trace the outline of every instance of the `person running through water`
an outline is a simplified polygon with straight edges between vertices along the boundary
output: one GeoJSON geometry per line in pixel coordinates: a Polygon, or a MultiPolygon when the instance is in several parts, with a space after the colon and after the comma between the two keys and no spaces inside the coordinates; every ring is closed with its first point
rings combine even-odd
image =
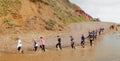
{"type": "Polygon", "coordinates": [[[38,44],[34,39],[34,51],[36,52],[38,48],[38,44]]]}
{"type": "Polygon", "coordinates": [[[57,36],[58,40],[58,43],[56,44],[56,48],[60,48],[58,49],[62,50],[61,44],[61,40],[60,36],[57,36]]]}
{"type": "Polygon", "coordinates": [[[75,42],[74,44],[74,38],[71,36],[70,35],[71,47],[75,49],[75,44],[74,46],[75,42]]]}
{"type": "Polygon", "coordinates": [[[85,38],[83,34],[82,33],[81,40],[81,45],[84,49],[85,45],[85,38]]]}
{"type": "Polygon", "coordinates": [[[97,38],[98,30],[96,29],[94,36],[95,40],[97,38]]]}
{"type": "Polygon", "coordinates": [[[40,40],[41,44],[40,47],[45,53],[45,41],[42,36],[41,38],[40,36],[40,40]]]}
{"type": "Polygon", "coordinates": [[[90,33],[89,38],[90,42],[90,46],[92,46],[92,41],[94,40],[94,36],[93,33],[90,33]]]}
{"type": "Polygon", "coordinates": [[[101,29],[99,27],[98,32],[100,36],[101,34],[101,29]]]}
{"type": "Polygon", "coordinates": [[[94,30],[92,32],[93,40],[94,42],[95,36],[95,31],[94,30]]]}
{"type": "Polygon", "coordinates": [[[22,43],[21,39],[18,38],[18,42],[17,49],[19,53],[23,53],[22,48],[22,43]]]}

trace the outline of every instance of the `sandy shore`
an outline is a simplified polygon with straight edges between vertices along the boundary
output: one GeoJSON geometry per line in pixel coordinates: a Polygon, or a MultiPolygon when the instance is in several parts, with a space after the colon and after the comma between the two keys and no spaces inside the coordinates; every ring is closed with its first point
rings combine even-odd
{"type": "MultiPolygon", "coordinates": [[[[12,34],[10,35],[6,35],[6,38],[2,37],[1,36],[0,45],[0,49],[1,47],[0,54],[1,52],[0,57],[0,61],[17,61],[15,60],[20,61],[48,61],[48,60],[51,61],[79,61],[79,60],[81,61],[85,60],[84,61],[88,61],[84,59],[88,58],[92,59],[89,61],[96,61],[95,60],[91,60],[95,57],[93,54],[92,56],[90,55],[94,53],[94,46],[93,47],[90,47],[88,43],[90,42],[87,39],[86,42],[86,48],[84,48],[84,49],[79,46],[80,44],[80,40],[81,42],[80,38],[83,33],[86,37],[88,35],[88,31],[91,31],[97,29],[101,27],[104,27],[105,28],[105,32],[100,36],[98,37],[97,41],[102,39],[102,36],[107,33],[111,32],[111,30],[109,30],[109,26],[114,23],[93,22],[84,22],[80,23],[75,23],[68,26],[68,28],[71,30],[68,32],[52,32],[44,33],[38,34],[40,33],[34,33],[23,35],[17,35],[17,36],[12,34]],[[33,50],[33,43],[32,39],[35,38],[38,40],[39,43],[39,38],[40,36],[44,36],[46,40],[46,47],[47,51],[46,52],[42,52],[39,48],[39,51],[35,52],[33,50]],[[18,36],[22,39],[24,54],[21,54],[17,53],[16,49],[17,41],[15,40],[12,40],[12,38],[14,39],[14,37],[18,37],[18,36]],[[62,39],[62,46],[64,47],[62,51],[57,51],[55,47],[56,43],[57,43],[57,39],[56,36],[59,35],[60,35],[62,39]],[[70,48],[70,40],[69,36],[72,35],[75,39],[75,44],[77,45],[77,49],[74,49],[76,50],[70,48]],[[77,59],[75,58],[79,58],[80,56],[82,59],[77,59]],[[2,41],[3,40],[5,41],[2,41]]],[[[96,42],[94,42],[94,44],[95,46],[96,42]]]]}

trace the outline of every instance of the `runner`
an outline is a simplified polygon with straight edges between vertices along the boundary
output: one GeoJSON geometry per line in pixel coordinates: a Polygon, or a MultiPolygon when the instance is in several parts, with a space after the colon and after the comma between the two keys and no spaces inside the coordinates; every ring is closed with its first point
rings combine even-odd
{"type": "Polygon", "coordinates": [[[60,36],[57,36],[58,40],[58,43],[56,44],[56,48],[60,48],[58,49],[62,50],[61,44],[61,40],[60,36]]]}
{"type": "Polygon", "coordinates": [[[89,37],[90,42],[90,46],[92,46],[92,42],[94,39],[94,37],[92,33],[91,33],[89,37]]]}
{"type": "Polygon", "coordinates": [[[81,40],[81,45],[84,49],[85,45],[85,38],[83,34],[82,33],[81,40]]]}
{"type": "Polygon", "coordinates": [[[74,46],[75,42],[74,44],[74,38],[71,36],[70,35],[71,47],[75,49],[75,44],[74,46]]]}
{"type": "Polygon", "coordinates": [[[18,42],[17,49],[19,53],[23,53],[22,48],[22,43],[21,39],[18,38],[18,42]]]}
{"type": "Polygon", "coordinates": [[[40,40],[41,44],[40,47],[45,53],[45,41],[42,36],[41,38],[40,36],[40,40]]]}
{"type": "Polygon", "coordinates": [[[34,39],[34,51],[36,52],[38,48],[38,44],[34,39]]]}
{"type": "Polygon", "coordinates": [[[96,29],[94,36],[95,40],[96,39],[98,34],[98,30],[96,29]]]}

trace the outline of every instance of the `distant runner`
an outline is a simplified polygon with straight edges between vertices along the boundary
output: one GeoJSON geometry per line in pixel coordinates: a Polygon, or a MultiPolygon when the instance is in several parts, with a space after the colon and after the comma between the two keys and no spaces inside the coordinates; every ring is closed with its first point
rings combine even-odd
{"type": "Polygon", "coordinates": [[[84,49],[85,45],[85,38],[83,34],[82,33],[81,40],[81,45],[84,49]]]}
{"type": "Polygon", "coordinates": [[[71,36],[70,35],[71,47],[75,49],[75,45],[74,38],[71,36]]]}
{"type": "Polygon", "coordinates": [[[96,39],[98,34],[98,30],[96,29],[94,36],[95,40],[96,39]]]}
{"type": "Polygon", "coordinates": [[[58,49],[62,50],[61,44],[61,40],[60,36],[57,36],[58,40],[58,43],[56,44],[56,48],[60,48],[58,49]]]}
{"type": "Polygon", "coordinates": [[[92,45],[92,41],[94,40],[94,36],[92,32],[89,36],[90,44],[91,47],[92,45]]]}
{"type": "Polygon", "coordinates": [[[36,52],[38,48],[38,44],[34,39],[34,51],[36,52]]]}
{"type": "Polygon", "coordinates": [[[101,34],[101,29],[99,27],[98,32],[100,36],[101,34]]]}
{"type": "Polygon", "coordinates": [[[18,42],[17,49],[19,53],[23,53],[22,48],[22,43],[21,39],[18,38],[18,42]]]}
{"type": "Polygon", "coordinates": [[[90,46],[92,46],[92,42],[94,39],[93,32],[89,32],[91,33],[86,37],[89,38],[90,44],[90,46]]]}
{"type": "Polygon", "coordinates": [[[41,38],[40,36],[40,40],[41,44],[40,47],[45,53],[45,41],[42,36],[41,38]]]}

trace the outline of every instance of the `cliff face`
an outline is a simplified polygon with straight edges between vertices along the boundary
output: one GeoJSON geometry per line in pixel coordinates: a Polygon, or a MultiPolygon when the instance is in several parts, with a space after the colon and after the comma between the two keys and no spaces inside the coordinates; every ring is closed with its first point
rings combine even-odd
{"type": "Polygon", "coordinates": [[[26,33],[32,31],[36,31],[36,32],[48,30],[56,30],[63,31],[61,30],[65,29],[65,25],[67,25],[74,22],[87,21],[92,20],[92,17],[91,16],[87,14],[77,6],[73,4],[67,0],[0,0],[0,34],[11,33],[26,33]]]}
{"type": "Polygon", "coordinates": [[[93,18],[82,10],[76,10],[76,14],[77,12],[79,16],[86,16],[84,17],[88,20],[93,20],[93,18]]]}

